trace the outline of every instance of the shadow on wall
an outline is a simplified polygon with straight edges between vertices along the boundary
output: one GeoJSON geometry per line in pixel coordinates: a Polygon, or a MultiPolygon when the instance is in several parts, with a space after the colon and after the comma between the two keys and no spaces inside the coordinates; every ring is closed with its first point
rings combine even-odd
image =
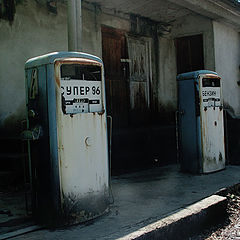
{"type": "MultiPolygon", "coordinates": [[[[23,4],[27,2],[27,0],[3,0],[1,1],[0,2],[0,19],[4,19],[8,21],[11,25],[14,20],[14,18],[16,11],[16,6],[19,4],[23,4]]],[[[44,5],[47,7],[48,11],[53,13],[56,14],[57,14],[57,0],[35,0],[37,4],[44,5]]]]}
{"type": "Polygon", "coordinates": [[[13,114],[9,116],[4,120],[2,127],[1,126],[0,131],[1,137],[14,137],[19,138],[20,134],[23,130],[24,129],[26,124],[26,120],[19,120],[19,117],[15,114],[13,114]]]}
{"type": "Polygon", "coordinates": [[[24,102],[14,111],[16,112],[12,113],[5,118],[0,122],[0,137],[1,139],[6,138],[20,138],[20,134],[25,128],[26,130],[26,117],[25,102],[24,102]]]}

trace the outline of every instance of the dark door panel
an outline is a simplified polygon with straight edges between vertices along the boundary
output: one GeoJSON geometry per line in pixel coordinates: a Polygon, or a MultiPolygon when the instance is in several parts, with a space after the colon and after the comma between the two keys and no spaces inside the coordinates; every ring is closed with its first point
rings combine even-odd
{"type": "Polygon", "coordinates": [[[191,36],[178,38],[176,39],[177,59],[177,70],[178,74],[188,72],[205,69],[204,68],[204,64],[203,43],[203,35],[199,34],[201,35],[197,35],[191,36]]]}
{"type": "Polygon", "coordinates": [[[102,55],[105,68],[106,87],[107,107],[108,114],[112,116],[113,118],[114,127],[123,127],[128,125],[129,99],[129,84],[127,80],[127,67],[125,62],[121,61],[121,59],[126,59],[127,57],[126,41],[124,32],[106,27],[102,27],[102,55]]]}

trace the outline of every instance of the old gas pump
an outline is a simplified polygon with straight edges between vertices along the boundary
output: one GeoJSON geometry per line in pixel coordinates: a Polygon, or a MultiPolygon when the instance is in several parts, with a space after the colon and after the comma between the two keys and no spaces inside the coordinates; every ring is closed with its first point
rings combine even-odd
{"type": "Polygon", "coordinates": [[[225,156],[224,133],[223,105],[221,89],[221,79],[215,72],[202,70],[202,71],[191,72],[178,75],[177,79],[178,81],[178,90],[179,104],[178,108],[179,118],[179,140],[180,162],[182,171],[185,171],[193,173],[208,173],[220,170],[225,168],[225,156]]]}
{"type": "Polygon", "coordinates": [[[52,224],[70,224],[85,221],[100,215],[107,211],[109,203],[109,180],[107,134],[105,100],[105,87],[102,61],[97,57],[88,54],[71,52],[59,52],[41,56],[28,60],[25,65],[28,120],[28,130],[23,133],[24,138],[29,140],[29,147],[32,179],[33,205],[33,214],[42,222],[52,224]]]}

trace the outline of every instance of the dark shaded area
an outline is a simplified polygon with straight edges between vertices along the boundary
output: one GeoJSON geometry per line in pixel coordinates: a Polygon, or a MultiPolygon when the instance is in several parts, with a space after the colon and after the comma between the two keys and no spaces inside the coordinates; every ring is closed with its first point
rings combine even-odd
{"type": "Polygon", "coordinates": [[[236,165],[240,165],[240,157],[239,159],[240,153],[240,140],[239,136],[240,128],[240,119],[232,118],[231,115],[226,112],[225,119],[225,127],[226,143],[226,148],[228,156],[228,163],[231,164],[236,165]]]}
{"type": "Polygon", "coordinates": [[[88,65],[86,66],[78,64],[62,64],[60,68],[61,74],[61,78],[67,78],[67,80],[71,80],[69,79],[76,80],[97,81],[101,81],[101,67],[92,65],[88,65]]]}
{"type": "MultiPolygon", "coordinates": [[[[14,20],[15,15],[16,11],[16,6],[25,2],[25,0],[3,0],[1,1],[0,2],[0,19],[3,19],[9,21],[11,25],[14,20]]],[[[60,1],[60,0],[35,0],[38,4],[42,4],[46,6],[49,12],[51,12],[55,14],[57,14],[57,2],[60,1]]],[[[61,0],[62,3],[64,0],[61,0]]]]}
{"type": "MultiPolygon", "coordinates": [[[[18,172],[19,177],[21,178],[24,174],[19,172],[23,172],[23,167],[24,165],[23,158],[26,157],[26,145],[22,143],[23,142],[19,139],[13,138],[7,138],[3,137],[2,139],[0,136],[0,143],[1,147],[0,156],[1,163],[0,168],[0,173],[3,172],[18,172]]],[[[15,180],[18,182],[22,180],[18,179],[15,180]]],[[[13,178],[12,181],[14,181],[13,178]]]]}
{"type": "MultiPolygon", "coordinates": [[[[159,106],[153,98],[151,82],[149,83],[150,99],[150,103],[147,102],[146,89],[148,82],[146,76],[148,76],[148,70],[144,63],[147,56],[147,50],[145,55],[141,41],[136,36],[135,46],[142,47],[141,49],[130,52],[128,57],[128,46],[125,32],[108,27],[102,26],[102,39],[103,59],[105,71],[107,114],[111,116],[113,121],[112,138],[112,155],[111,166],[113,175],[129,172],[176,162],[176,152],[175,119],[174,109],[170,107],[159,106]]],[[[134,44],[130,41],[134,39],[140,29],[141,34],[152,34],[155,30],[149,28],[149,22],[145,19],[141,19],[137,22],[137,16],[131,16],[131,36],[129,41],[129,45],[134,44]]]]}
{"type": "Polygon", "coordinates": [[[47,4],[46,2],[48,10],[53,13],[56,14],[57,14],[57,0],[47,0],[47,4]]]}
{"type": "Polygon", "coordinates": [[[122,130],[118,129],[113,130],[112,149],[112,159],[111,163],[112,169],[112,174],[115,175],[136,171],[152,167],[157,167],[162,166],[168,164],[176,163],[176,146],[175,125],[169,125],[161,126],[155,125],[157,126],[150,126],[130,128],[122,130]]]}
{"type": "Polygon", "coordinates": [[[7,20],[11,23],[13,22],[15,13],[16,13],[16,7],[17,1],[13,0],[4,0],[0,2],[0,18],[7,20]]]}
{"type": "Polygon", "coordinates": [[[175,41],[177,52],[177,72],[178,74],[188,72],[204,69],[204,64],[203,43],[203,35],[193,35],[195,36],[190,36],[178,38],[175,41]]]}
{"type": "Polygon", "coordinates": [[[11,231],[20,229],[29,226],[33,224],[28,215],[30,212],[31,204],[31,200],[30,194],[29,175],[27,159],[27,147],[26,142],[22,142],[19,138],[12,138],[4,136],[1,136],[0,141],[1,148],[0,153],[0,159],[1,163],[0,168],[0,235],[11,231]]]}

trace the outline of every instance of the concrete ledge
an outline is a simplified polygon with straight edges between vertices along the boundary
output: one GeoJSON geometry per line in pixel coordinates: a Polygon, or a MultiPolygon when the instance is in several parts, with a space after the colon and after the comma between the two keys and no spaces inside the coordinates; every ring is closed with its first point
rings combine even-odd
{"type": "Polygon", "coordinates": [[[227,199],[224,197],[216,195],[211,195],[213,196],[208,197],[169,216],[151,224],[144,227],[134,232],[123,237],[117,240],[130,240],[137,239],[135,240],[164,239],[171,240],[184,239],[190,236],[199,232],[205,228],[210,225],[218,222],[226,216],[227,199]]]}

